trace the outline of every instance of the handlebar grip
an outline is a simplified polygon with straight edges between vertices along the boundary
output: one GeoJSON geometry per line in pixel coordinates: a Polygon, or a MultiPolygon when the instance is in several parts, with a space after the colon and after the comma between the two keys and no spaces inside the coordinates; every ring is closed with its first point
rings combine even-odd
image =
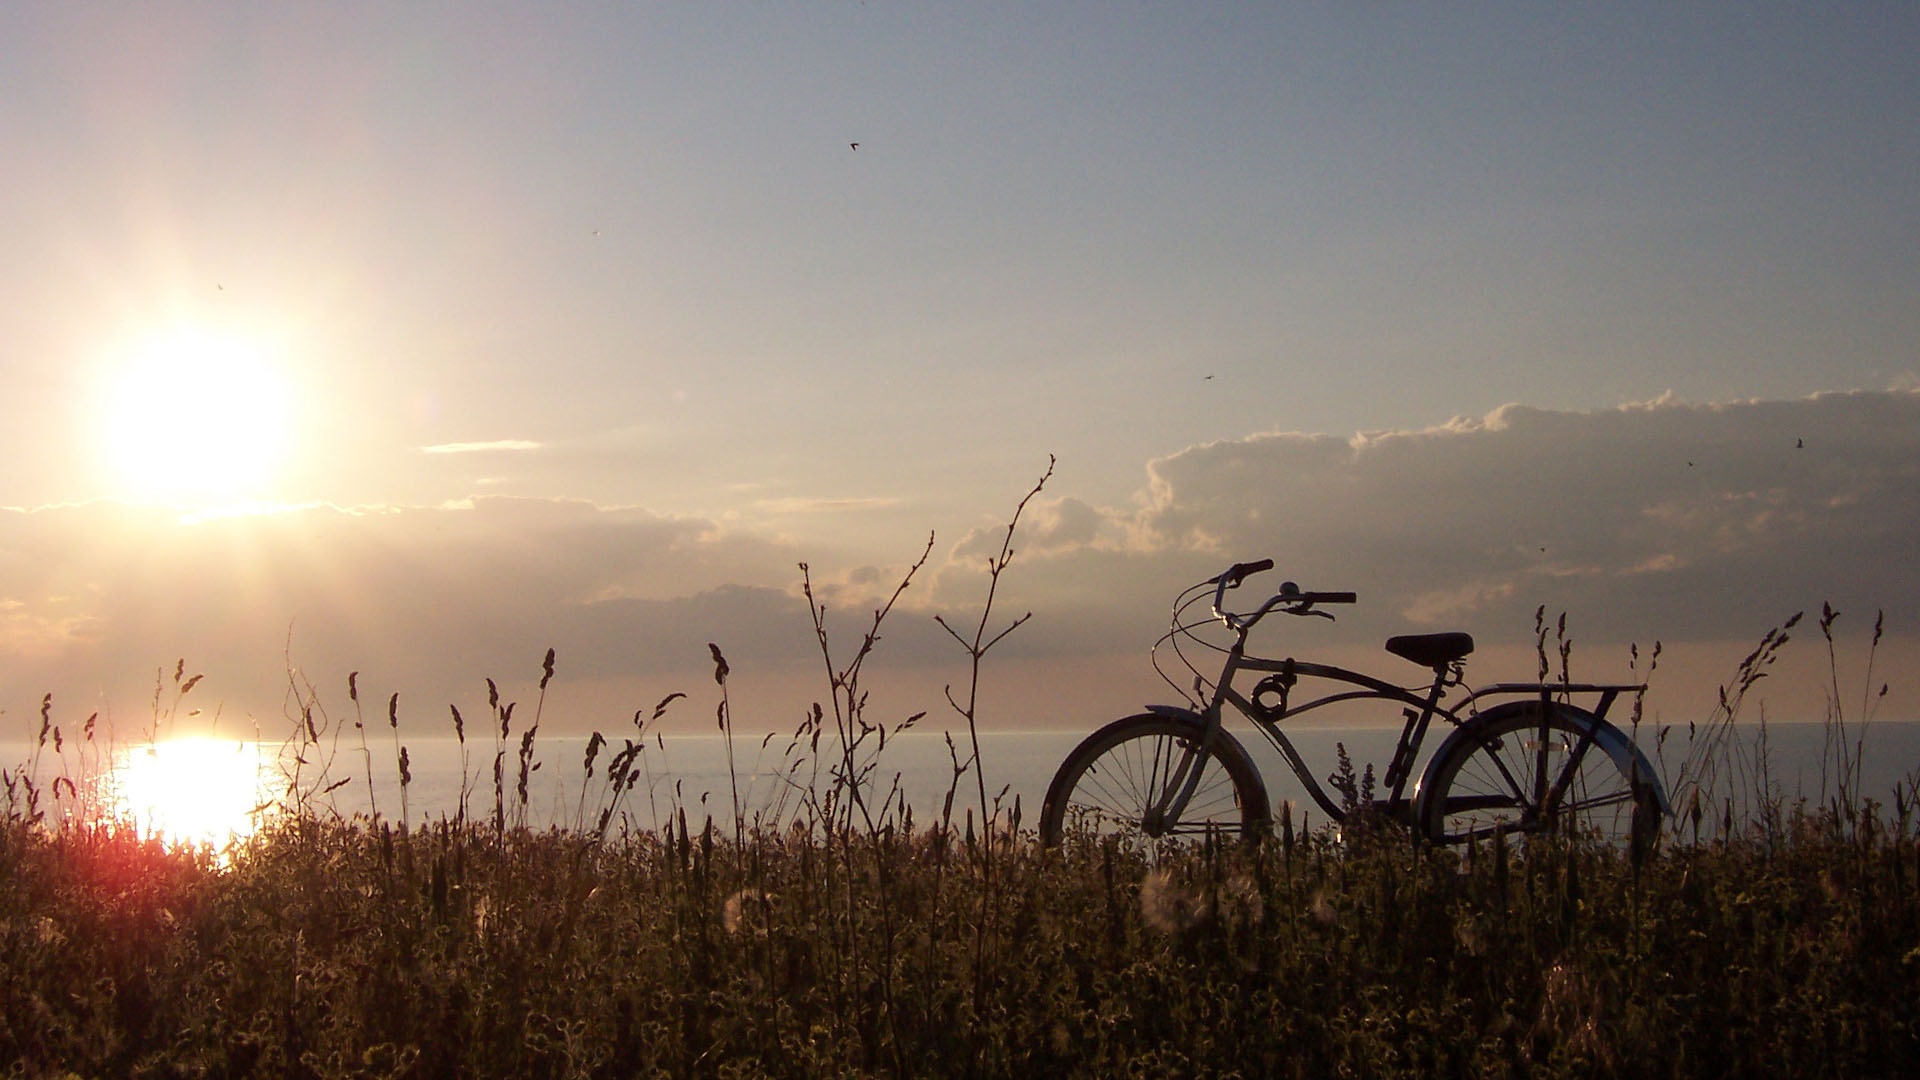
{"type": "Polygon", "coordinates": [[[1357,602],[1357,594],[1352,591],[1341,591],[1339,592],[1318,592],[1311,594],[1313,601],[1317,603],[1352,604],[1357,602]]]}
{"type": "Polygon", "coordinates": [[[1247,577],[1253,574],[1273,569],[1274,563],[1271,557],[1250,562],[1237,563],[1226,572],[1222,579],[1226,581],[1230,587],[1236,587],[1247,577]]]}

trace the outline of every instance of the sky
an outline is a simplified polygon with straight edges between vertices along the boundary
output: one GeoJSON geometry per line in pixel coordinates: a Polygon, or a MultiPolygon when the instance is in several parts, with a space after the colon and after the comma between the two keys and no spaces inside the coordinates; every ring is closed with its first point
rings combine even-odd
{"type": "Polygon", "coordinates": [[[839,664],[923,549],[868,671],[876,713],[954,721],[942,688],[967,684],[966,655],[932,617],[969,627],[987,596],[984,568],[1029,489],[991,625],[1032,615],[987,658],[983,724],[1087,727],[1169,694],[1146,661],[1174,593],[1233,561],[1274,557],[1281,577],[1361,596],[1335,623],[1291,622],[1255,643],[1418,682],[1423,672],[1378,650],[1390,633],[1473,631],[1475,682],[1533,676],[1536,610],[1569,615],[1577,678],[1628,680],[1629,645],[1665,647],[1651,702],[1665,722],[1703,720],[1742,654],[1794,612],[1833,604],[1839,673],[1803,624],[1774,715],[1816,717],[1835,691],[1850,712],[1918,717],[1920,440],[1920,11],[1909,5],[808,4],[16,5],[0,11],[0,431],[0,724],[34,728],[45,693],[69,728],[99,710],[124,731],[148,726],[182,659],[205,723],[277,730],[299,685],[342,713],[349,671],[369,702],[398,692],[411,731],[443,728],[450,703],[481,713],[489,677],[515,698],[534,698],[545,648],[558,656],[545,722],[561,730],[614,729],[673,690],[689,730],[713,725],[710,641],[727,652],[736,722],[784,731],[828,692],[802,578],[824,605],[839,664]],[[1885,637],[1865,670],[1876,611],[1885,637]]]}

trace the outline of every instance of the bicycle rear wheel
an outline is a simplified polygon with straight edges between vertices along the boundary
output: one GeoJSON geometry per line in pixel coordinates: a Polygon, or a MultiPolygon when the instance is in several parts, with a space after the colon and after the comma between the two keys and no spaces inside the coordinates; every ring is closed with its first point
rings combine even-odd
{"type": "Polygon", "coordinates": [[[1250,840],[1270,831],[1271,812],[1264,785],[1250,757],[1238,741],[1222,730],[1200,751],[1200,728],[1193,721],[1153,714],[1141,714],[1114,721],[1087,738],[1067,756],[1050,785],[1039,822],[1042,842],[1057,846],[1068,833],[1099,836],[1113,835],[1142,840],[1179,842],[1216,835],[1250,840]],[[1194,766],[1201,770],[1191,797],[1177,820],[1160,820],[1157,809],[1166,802],[1170,785],[1185,780],[1194,766]]]}
{"type": "Polygon", "coordinates": [[[1655,841],[1661,824],[1662,802],[1658,781],[1622,731],[1579,710],[1552,707],[1543,726],[1538,702],[1503,705],[1468,722],[1443,745],[1423,778],[1418,796],[1422,833],[1434,842],[1452,844],[1495,834],[1563,832],[1644,851],[1655,841]]]}

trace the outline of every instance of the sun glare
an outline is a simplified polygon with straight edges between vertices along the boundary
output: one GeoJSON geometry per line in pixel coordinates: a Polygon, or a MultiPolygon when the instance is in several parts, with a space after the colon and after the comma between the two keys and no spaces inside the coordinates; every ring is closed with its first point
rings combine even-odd
{"type": "Polygon", "coordinates": [[[115,807],[145,833],[176,843],[196,843],[219,847],[252,834],[259,823],[263,805],[270,801],[258,743],[200,738],[161,741],[124,751],[117,759],[111,782],[115,807]]]}
{"type": "Polygon", "coordinates": [[[266,497],[287,447],[290,396],[285,379],[259,344],[192,332],[154,340],[136,351],[109,376],[102,451],[124,495],[140,500],[206,502],[266,497]]]}

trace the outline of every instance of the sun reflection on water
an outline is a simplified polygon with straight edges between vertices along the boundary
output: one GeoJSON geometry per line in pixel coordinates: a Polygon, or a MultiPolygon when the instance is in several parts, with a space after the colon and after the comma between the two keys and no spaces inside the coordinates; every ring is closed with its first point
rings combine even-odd
{"type": "Polygon", "coordinates": [[[251,836],[261,824],[272,803],[268,772],[258,743],[207,738],[184,738],[157,742],[119,752],[109,783],[113,807],[146,834],[177,844],[194,843],[219,848],[251,836]]]}

